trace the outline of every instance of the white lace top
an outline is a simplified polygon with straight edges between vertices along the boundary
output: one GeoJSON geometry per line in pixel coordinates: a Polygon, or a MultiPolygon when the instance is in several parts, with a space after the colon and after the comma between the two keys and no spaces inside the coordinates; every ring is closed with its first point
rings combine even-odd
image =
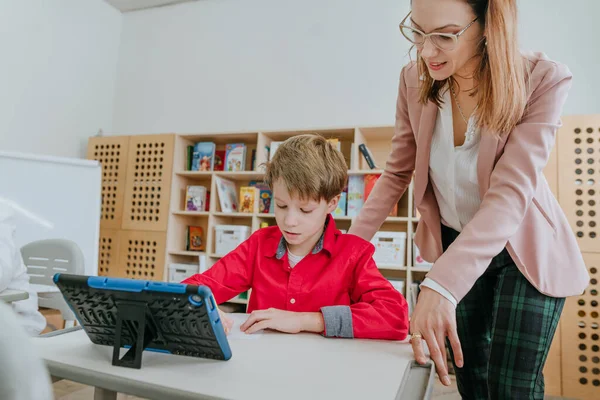
{"type": "Polygon", "coordinates": [[[431,144],[429,172],[435,195],[438,203],[443,224],[459,231],[469,222],[480,207],[479,186],[477,178],[477,163],[480,141],[480,133],[475,126],[475,121],[472,116],[469,120],[464,144],[458,147],[454,147],[454,135],[450,91],[445,91],[444,96],[444,103],[438,114],[431,144]]]}

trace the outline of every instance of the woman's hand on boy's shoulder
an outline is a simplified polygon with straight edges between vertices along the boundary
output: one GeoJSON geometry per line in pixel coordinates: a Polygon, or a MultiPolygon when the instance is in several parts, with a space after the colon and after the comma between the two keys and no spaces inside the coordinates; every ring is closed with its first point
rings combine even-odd
{"type": "Polygon", "coordinates": [[[248,334],[254,333],[261,330],[268,329],[274,330],[286,333],[298,333],[303,331],[321,333],[324,331],[324,322],[321,312],[294,312],[271,308],[265,310],[257,310],[252,312],[247,320],[241,325],[240,329],[244,332],[248,334]]]}

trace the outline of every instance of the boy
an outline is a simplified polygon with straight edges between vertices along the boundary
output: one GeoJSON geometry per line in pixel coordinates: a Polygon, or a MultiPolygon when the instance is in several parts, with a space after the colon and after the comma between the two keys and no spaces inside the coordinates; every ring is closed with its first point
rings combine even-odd
{"type": "MultiPolygon", "coordinates": [[[[267,164],[265,180],[272,190],[277,226],[260,229],[206,272],[186,279],[183,283],[209,286],[219,304],[251,288],[252,292],[248,308],[251,315],[240,328],[248,334],[263,329],[272,329],[289,333],[305,331],[319,333],[329,337],[361,338],[403,340],[407,336],[408,324],[407,303],[401,294],[381,275],[373,259],[374,247],[368,242],[354,235],[343,235],[336,228],[330,213],[335,210],[347,180],[347,167],[341,153],[333,148],[323,137],[316,135],[301,135],[290,138],[280,145],[272,161],[267,164]]],[[[222,318],[227,332],[231,327],[231,320],[222,313],[222,318]]]]}

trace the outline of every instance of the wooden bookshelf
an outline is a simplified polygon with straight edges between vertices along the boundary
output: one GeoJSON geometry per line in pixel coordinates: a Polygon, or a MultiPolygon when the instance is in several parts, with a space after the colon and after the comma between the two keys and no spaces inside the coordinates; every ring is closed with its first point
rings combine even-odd
{"type": "MultiPolygon", "coordinates": [[[[274,214],[242,213],[228,214],[221,211],[214,178],[219,176],[236,182],[238,189],[252,180],[260,180],[264,175],[262,165],[269,159],[264,147],[298,134],[319,133],[326,137],[340,140],[342,153],[347,161],[349,175],[381,174],[390,151],[393,126],[259,132],[236,132],[208,134],[121,136],[91,138],[88,143],[88,158],[100,161],[103,168],[103,203],[99,250],[99,273],[104,276],[128,277],[142,279],[167,280],[169,263],[197,263],[203,255],[209,268],[222,257],[215,254],[214,229],[217,224],[245,225],[255,232],[263,221],[275,226],[274,214]],[[201,141],[215,142],[217,150],[224,150],[227,143],[245,143],[247,147],[246,170],[241,172],[212,171],[208,172],[186,171],[187,147],[201,141]],[[210,209],[202,212],[185,211],[185,188],[191,184],[206,186],[210,191],[210,209]],[[186,251],[186,226],[201,225],[205,233],[205,252],[186,251]],[[368,146],[377,166],[370,170],[357,147],[362,142],[368,146]],[[134,190],[141,183],[150,188],[148,198],[139,199],[134,190]],[[251,169],[251,155],[254,148],[256,152],[255,169],[251,169]],[[143,218],[146,213],[155,217],[150,220],[143,218]],[[143,251],[145,255],[143,261],[139,256],[143,251]]],[[[544,174],[572,225],[592,279],[584,295],[568,299],[544,370],[547,394],[570,397],[599,398],[600,379],[598,351],[600,330],[597,297],[600,292],[599,222],[595,209],[600,171],[592,154],[599,150],[592,146],[600,141],[600,115],[564,117],[558,140],[544,174]]],[[[413,184],[399,201],[397,215],[388,217],[381,229],[407,233],[404,263],[378,265],[387,279],[404,279],[404,297],[411,298],[411,282],[423,280],[429,269],[413,265],[413,234],[420,219],[413,206],[413,184]]],[[[338,229],[348,230],[352,223],[352,217],[334,217],[338,229]]],[[[245,305],[248,301],[237,296],[229,303],[245,305]]]]}
{"type": "MultiPolygon", "coordinates": [[[[249,226],[251,233],[255,232],[263,221],[275,226],[275,215],[266,213],[228,213],[222,212],[216,188],[215,177],[221,177],[235,182],[238,194],[240,187],[248,185],[250,181],[261,181],[264,177],[263,164],[268,161],[269,155],[265,147],[270,146],[273,141],[282,141],[296,135],[308,133],[318,133],[327,138],[337,138],[341,144],[341,151],[347,162],[349,175],[382,174],[389,151],[391,139],[393,135],[393,127],[375,127],[353,128],[325,129],[207,134],[177,135],[174,146],[175,150],[171,194],[170,216],[168,225],[165,281],[167,277],[168,265],[175,262],[192,263],[197,262],[199,254],[206,255],[206,264],[208,269],[222,257],[215,253],[215,226],[220,224],[249,226]],[[246,170],[239,172],[213,171],[207,172],[187,171],[187,146],[201,141],[214,142],[218,150],[223,150],[228,143],[243,143],[247,145],[246,170]],[[210,191],[210,210],[202,212],[193,212],[185,211],[185,191],[187,186],[192,184],[203,185],[210,191]],[[204,228],[206,249],[203,253],[186,251],[186,226],[199,225],[204,228]],[[365,143],[370,150],[379,169],[370,169],[356,146],[365,143]],[[256,150],[255,170],[250,170],[252,150],[256,150]],[[351,166],[351,159],[357,160],[351,166]]],[[[383,275],[390,279],[403,279],[405,283],[404,295],[408,298],[411,284],[415,278],[423,279],[424,269],[413,269],[412,235],[418,219],[413,213],[412,184],[398,203],[398,214],[387,218],[381,229],[390,231],[405,232],[407,236],[404,261],[400,264],[387,264],[379,266],[383,275]]],[[[337,228],[348,230],[354,218],[346,216],[334,216],[337,228]]],[[[247,300],[236,298],[230,301],[236,304],[247,304],[247,300]]]]}

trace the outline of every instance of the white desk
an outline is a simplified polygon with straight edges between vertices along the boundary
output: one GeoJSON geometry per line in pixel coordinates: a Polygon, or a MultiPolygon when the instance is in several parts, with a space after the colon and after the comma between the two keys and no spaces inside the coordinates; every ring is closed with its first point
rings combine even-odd
{"type": "Polygon", "coordinates": [[[0,294],[0,301],[4,301],[4,302],[8,303],[16,301],[25,300],[29,298],[29,293],[26,291],[7,289],[8,290],[1,291],[0,294]]]}
{"type": "Polygon", "coordinates": [[[66,333],[33,339],[34,344],[53,377],[68,379],[96,387],[96,399],[116,399],[116,391],[152,399],[186,400],[191,399],[303,399],[390,399],[429,399],[433,380],[432,366],[420,367],[413,363],[410,345],[406,343],[362,340],[330,339],[314,334],[302,334],[292,335],[268,332],[257,339],[230,339],[233,357],[228,361],[216,361],[144,351],[141,370],[112,366],[112,347],[93,345],[84,331],[76,328],[66,333]]]}

